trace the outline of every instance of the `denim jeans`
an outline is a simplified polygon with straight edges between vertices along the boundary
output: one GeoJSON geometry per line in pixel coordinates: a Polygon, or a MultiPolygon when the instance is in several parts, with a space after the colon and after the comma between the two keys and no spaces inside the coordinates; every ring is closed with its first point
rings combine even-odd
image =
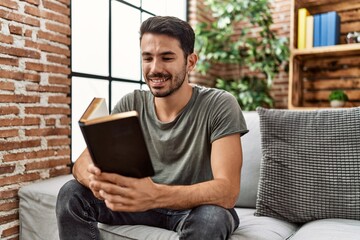
{"type": "Polygon", "coordinates": [[[239,223],[239,219],[234,209],[225,209],[218,206],[210,205],[203,205],[190,210],[181,210],[181,211],[166,209],[155,209],[144,212],[119,212],[113,211],[107,208],[104,202],[96,198],[89,189],[83,186],[75,180],[71,180],[62,187],[59,193],[57,201],[56,210],[60,240],[91,240],[100,239],[100,234],[96,224],[99,222],[111,225],[144,225],[157,227],[178,232],[179,239],[210,240],[227,239],[237,227],[239,223]]]}

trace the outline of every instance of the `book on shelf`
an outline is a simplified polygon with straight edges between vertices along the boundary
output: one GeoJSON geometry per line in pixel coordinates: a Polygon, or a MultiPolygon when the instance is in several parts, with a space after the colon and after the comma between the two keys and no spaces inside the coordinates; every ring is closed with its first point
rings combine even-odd
{"type": "Polygon", "coordinates": [[[108,107],[104,98],[94,98],[83,114],[79,121],[79,125],[88,149],[94,163],[98,167],[104,172],[116,173],[124,176],[140,178],[146,177],[154,175],[154,171],[140,123],[137,111],[132,111],[113,114],[109,115],[108,107]]]}
{"type": "Polygon", "coordinates": [[[322,13],[321,16],[321,23],[320,36],[321,34],[320,41],[320,46],[327,46],[328,30],[328,18],[327,13],[322,13]]]}
{"type": "Polygon", "coordinates": [[[313,37],[313,47],[317,47],[321,46],[321,14],[316,14],[312,17],[314,17],[313,37]]]}
{"type": "Polygon", "coordinates": [[[298,39],[297,43],[298,45],[298,49],[304,49],[306,46],[306,17],[310,15],[309,11],[305,8],[300,8],[298,11],[298,35],[297,33],[298,39]]]}
{"type": "Polygon", "coordinates": [[[311,15],[310,15],[306,17],[306,42],[305,47],[308,48],[312,48],[313,46],[313,41],[314,21],[314,17],[311,15]]]}
{"type": "Polygon", "coordinates": [[[327,45],[329,46],[338,44],[340,39],[340,18],[339,14],[335,11],[331,11],[333,12],[328,12],[327,15],[328,30],[327,45]]]}

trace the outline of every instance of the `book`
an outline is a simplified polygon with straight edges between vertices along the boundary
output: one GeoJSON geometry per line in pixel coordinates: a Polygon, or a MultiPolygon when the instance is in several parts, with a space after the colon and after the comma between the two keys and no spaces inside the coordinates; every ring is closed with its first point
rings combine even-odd
{"type": "Polygon", "coordinates": [[[339,43],[340,33],[340,17],[336,11],[332,11],[327,13],[328,26],[328,30],[327,35],[328,33],[327,41],[327,45],[336,45],[339,43]]]}
{"type": "Polygon", "coordinates": [[[146,177],[154,175],[154,170],[139,120],[137,111],[132,111],[108,115],[109,114],[105,99],[101,98],[94,98],[89,105],[79,120],[79,126],[94,164],[104,172],[116,173],[124,176],[140,178],[146,177]]]}
{"type": "Polygon", "coordinates": [[[311,15],[310,15],[306,17],[306,42],[305,47],[308,48],[312,48],[313,46],[313,41],[314,17],[311,15]]]}
{"type": "Polygon", "coordinates": [[[304,49],[306,46],[306,17],[310,15],[309,11],[305,8],[300,8],[298,11],[298,49],[304,49]]]}
{"type": "Polygon", "coordinates": [[[328,18],[327,13],[322,13],[320,19],[321,17],[321,28],[320,33],[321,37],[320,38],[320,46],[327,46],[328,44],[327,37],[328,39],[328,18]]]}
{"type": "Polygon", "coordinates": [[[321,46],[321,14],[315,14],[314,17],[314,21],[313,38],[313,47],[317,47],[321,46]]]}

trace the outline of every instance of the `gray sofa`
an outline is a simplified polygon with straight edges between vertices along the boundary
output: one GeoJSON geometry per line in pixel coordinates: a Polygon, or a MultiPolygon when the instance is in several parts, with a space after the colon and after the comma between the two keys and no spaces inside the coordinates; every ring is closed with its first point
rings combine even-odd
{"type": "MultiPolygon", "coordinates": [[[[250,132],[242,137],[243,153],[244,158],[241,181],[241,190],[236,206],[236,210],[240,220],[240,225],[231,237],[230,240],[275,240],[279,239],[304,240],[351,240],[360,239],[360,113],[360,108],[354,108],[347,110],[326,110],[297,112],[286,110],[272,110],[260,109],[256,112],[245,112],[245,118],[250,132]],[[351,138],[351,143],[338,143],[336,139],[344,141],[344,137],[351,138]],[[327,147],[321,145],[313,148],[317,143],[325,141],[327,147]],[[328,134],[328,130],[329,126],[332,133],[328,134]],[[339,196],[336,191],[340,192],[343,196],[339,196]],[[342,133],[337,136],[337,130],[342,133]],[[336,170],[340,169],[340,176],[336,170]],[[315,158],[312,153],[318,154],[315,158]],[[336,149],[335,153],[330,149],[336,149]],[[322,159],[321,155],[327,156],[322,159]],[[300,157],[304,156],[305,160],[300,157]]],[[[60,187],[73,176],[67,175],[35,183],[22,187],[19,192],[20,202],[20,240],[41,240],[58,239],[55,212],[56,197],[60,187]]],[[[144,226],[110,226],[99,223],[102,239],[112,240],[127,239],[179,239],[175,232],[144,226]]]]}

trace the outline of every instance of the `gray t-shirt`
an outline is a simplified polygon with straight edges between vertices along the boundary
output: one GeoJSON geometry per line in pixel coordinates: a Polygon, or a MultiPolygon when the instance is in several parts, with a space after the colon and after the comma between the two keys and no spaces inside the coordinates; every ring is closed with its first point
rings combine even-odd
{"type": "Polygon", "coordinates": [[[154,182],[167,184],[182,185],[187,185],[207,181],[213,179],[211,168],[210,156],[211,152],[211,143],[216,140],[227,135],[238,133],[242,135],[248,132],[242,112],[236,100],[232,95],[225,91],[216,89],[194,86],[192,96],[190,100],[184,108],[172,122],[162,122],[158,120],[154,106],[154,98],[150,91],[137,90],[123,97],[114,108],[113,113],[135,110],[139,113],[141,124],[152,162],[155,170],[155,174],[152,178],[154,182]]]}

